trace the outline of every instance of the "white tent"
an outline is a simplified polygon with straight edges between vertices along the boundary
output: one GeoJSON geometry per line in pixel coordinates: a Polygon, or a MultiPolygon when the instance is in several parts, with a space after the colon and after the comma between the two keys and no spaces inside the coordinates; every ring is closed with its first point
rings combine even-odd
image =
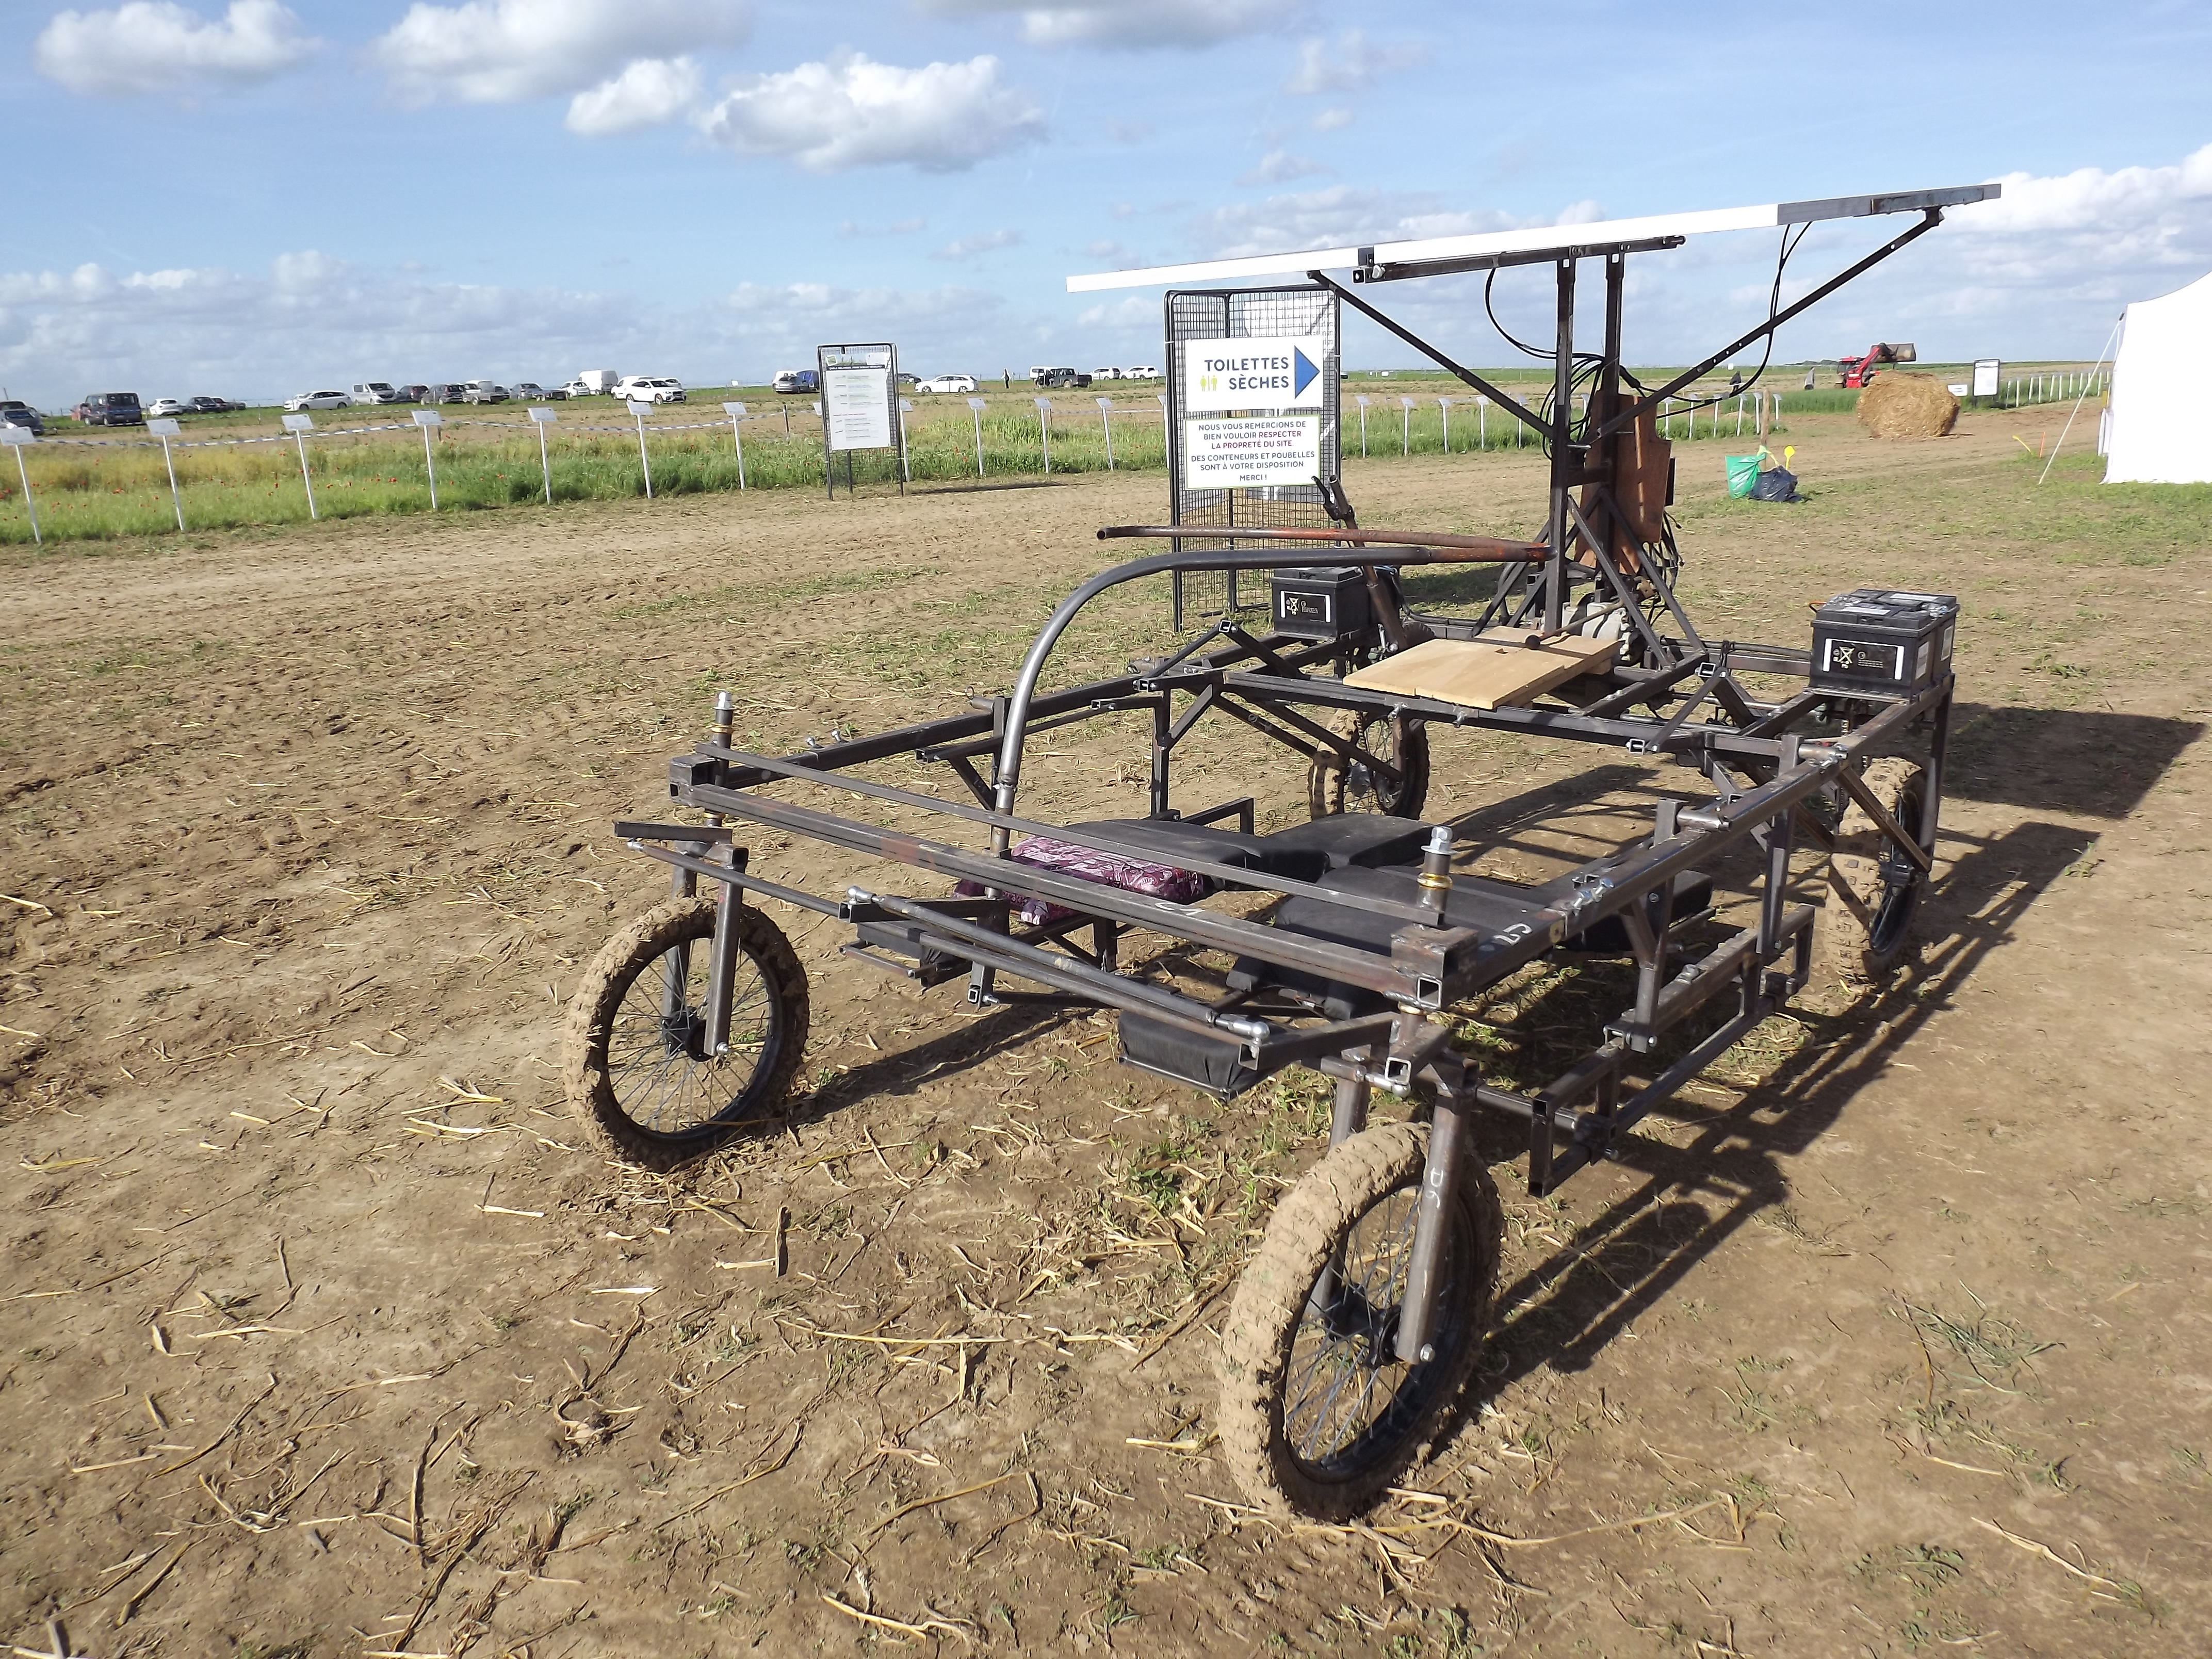
{"type": "Polygon", "coordinates": [[[2212,274],[2171,294],[2128,306],[2112,375],[2110,423],[2106,442],[2106,482],[2212,483],[2212,274]]]}

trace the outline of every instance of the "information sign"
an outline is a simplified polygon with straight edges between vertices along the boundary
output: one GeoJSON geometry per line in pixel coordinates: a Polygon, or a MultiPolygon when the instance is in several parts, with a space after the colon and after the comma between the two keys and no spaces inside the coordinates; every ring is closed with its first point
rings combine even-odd
{"type": "Polygon", "coordinates": [[[1183,427],[1182,477],[1187,489],[1226,489],[1312,484],[1315,477],[1324,475],[1322,452],[1322,420],[1318,415],[1185,421],[1183,427]]]}
{"type": "Polygon", "coordinates": [[[833,452],[894,447],[897,444],[891,416],[891,372],[886,366],[831,367],[823,373],[824,416],[828,428],[828,447],[833,452]]]}
{"type": "Polygon", "coordinates": [[[1245,410],[1324,409],[1328,387],[1324,368],[1335,345],[1329,335],[1200,339],[1182,342],[1182,413],[1197,414],[1245,410]]]}

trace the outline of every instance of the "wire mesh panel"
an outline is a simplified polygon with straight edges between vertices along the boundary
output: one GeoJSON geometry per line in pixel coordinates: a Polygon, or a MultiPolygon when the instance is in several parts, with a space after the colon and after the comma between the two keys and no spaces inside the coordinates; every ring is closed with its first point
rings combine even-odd
{"type": "MultiPolygon", "coordinates": [[[[1231,489],[1192,487],[1185,430],[1192,415],[1184,344],[1212,340],[1322,337],[1328,342],[1320,404],[1319,475],[1333,487],[1340,481],[1341,332],[1339,301],[1333,292],[1312,284],[1251,289],[1171,290],[1165,298],[1171,523],[1218,526],[1221,535],[1177,539],[1176,550],[1237,547],[1235,527],[1323,526],[1330,522],[1320,489],[1310,483],[1231,489]]],[[[1268,604],[1266,585],[1239,589],[1237,573],[1176,572],[1174,580],[1174,626],[1180,630],[1189,619],[1216,617],[1268,604]]],[[[1274,413],[1270,408],[1231,410],[1238,416],[1274,413]]]]}

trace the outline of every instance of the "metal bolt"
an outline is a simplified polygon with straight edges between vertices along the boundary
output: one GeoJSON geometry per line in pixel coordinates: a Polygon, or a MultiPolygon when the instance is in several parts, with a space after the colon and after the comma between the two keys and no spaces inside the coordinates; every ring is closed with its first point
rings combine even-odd
{"type": "Polygon", "coordinates": [[[1419,1351],[1419,1358],[1421,1363],[1428,1363],[1434,1359],[1436,1353],[1433,1345],[1424,1345],[1419,1351]]]}

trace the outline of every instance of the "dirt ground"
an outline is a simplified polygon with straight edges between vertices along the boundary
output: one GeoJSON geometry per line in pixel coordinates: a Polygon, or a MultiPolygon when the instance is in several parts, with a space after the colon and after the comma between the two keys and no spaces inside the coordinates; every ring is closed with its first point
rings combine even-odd
{"type": "MultiPolygon", "coordinates": [[[[1709,634],[1802,641],[1808,602],[1869,582],[1960,593],[1961,726],[1936,888],[1908,973],[1878,996],[1808,998],[1553,1201],[1529,1201],[1499,1140],[1509,1246],[1485,1406],[1366,1528],[1281,1528],[1254,1519],[1212,1446],[1213,1334],[1237,1261],[1325,1139],[1324,1090],[1301,1073],[1224,1105],[1116,1065],[1104,1019],[964,1009],[838,957],[836,926],[778,911],[812,975],[814,1036],[788,1127],[664,1179],[580,1152],[557,1085],[562,1012],[592,951],[666,884],[608,833],[617,813],[665,811],[664,769],[728,684],[757,743],[884,727],[1001,686],[1049,604],[1105,558],[1092,527],[1160,516],[1158,477],[823,503],[793,493],[341,526],[13,559],[0,586],[0,1009],[8,1269],[0,1377],[0,1629],[38,1653],[58,1610],[82,1655],[711,1656],[896,1650],[1121,1654],[2174,1654],[2212,1645],[2212,1337],[2200,1288],[2212,1235],[2204,718],[2212,714],[2212,535],[2075,484],[2040,492],[2002,414],[1938,443],[1880,446],[1838,418],[1792,434],[1814,500],[1792,508],[1726,502],[1715,445],[1683,462],[1689,593],[1709,634]]],[[[1556,857],[1615,804],[1700,793],[1694,775],[1492,738],[1442,734],[1431,807],[1500,868],[1556,857]]],[[[1541,500],[1533,456],[1355,465],[1349,482],[1367,524],[1521,532],[1541,500]]],[[[1024,806],[1040,815],[1141,811],[1143,745],[1134,724],[1040,740],[1024,806]]],[[[1230,734],[1192,753],[1184,805],[1253,791],[1275,818],[1302,811],[1303,775],[1230,734]]],[[[1069,643],[1066,672],[1103,670],[1166,634],[1161,594],[1127,592],[1069,643]]],[[[764,836],[752,868],[824,891],[883,872],[764,836]]],[[[1534,993],[1500,1040],[1542,1046],[1547,998],[1534,993]]]]}

